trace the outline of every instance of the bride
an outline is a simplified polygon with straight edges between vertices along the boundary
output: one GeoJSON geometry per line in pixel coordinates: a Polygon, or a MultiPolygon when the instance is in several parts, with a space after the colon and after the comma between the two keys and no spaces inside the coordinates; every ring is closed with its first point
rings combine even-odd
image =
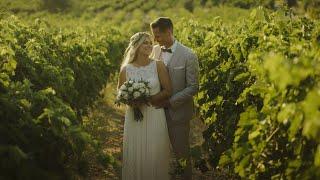
{"type": "Polygon", "coordinates": [[[153,48],[151,35],[145,32],[139,32],[130,37],[130,42],[124,54],[124,60],[121,67],[118,83],[118,90],[125,81],[131,79],[148,81],[151,88],[150,91],[151,96],[148,103],[149,104],[135,103],[131,106],[126,106],[123,143],[123,156],[122,179],[125,180],[166,180],[170,179],[169,172],[170,148],[170,143],[166,121],[165,113],[163,108],[158,109],[149,105],[150,104],[155,104],[171,96],[172,90],[170,78],[166,68],[163,62],[154,60],[149,57],[153,48]],[[138,106],[143,114],[143,120],[139,122],[134,120],[133,106],[138,106]]]}

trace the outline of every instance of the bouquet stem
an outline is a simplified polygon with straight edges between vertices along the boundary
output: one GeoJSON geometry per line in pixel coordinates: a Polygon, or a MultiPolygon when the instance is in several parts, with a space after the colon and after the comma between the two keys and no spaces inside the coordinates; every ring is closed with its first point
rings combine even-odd
{"type": "Polygon", "coordinates": [[[141,108],[135,107],[133,107],[134,115],[134,119],[137,121],[142,121],[143,119],[143,115],[140,109],[141,108]]]}

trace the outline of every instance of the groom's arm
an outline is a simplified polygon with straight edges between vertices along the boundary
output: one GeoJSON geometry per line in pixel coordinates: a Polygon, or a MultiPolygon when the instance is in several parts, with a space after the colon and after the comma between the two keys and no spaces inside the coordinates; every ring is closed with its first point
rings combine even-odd
{"type": "Polygon", "coordinates": [[[187,101],[191,99],[198,91],[199,87],[198,76],[199,78],[199,63],[197,57],[194,53],[190,53],[188,60],[187,58],[186,67],[186,88],[179,92],[175,94],[169,99],[170,105],[172,108],[176,108],[183,104],[187,101]]]}

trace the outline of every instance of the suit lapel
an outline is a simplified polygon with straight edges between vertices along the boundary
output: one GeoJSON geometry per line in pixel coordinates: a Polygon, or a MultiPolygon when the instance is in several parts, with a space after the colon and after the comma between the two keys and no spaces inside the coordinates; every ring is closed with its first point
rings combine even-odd
{"type": "Polygon", "coordinates": [[[177,61],[177,60],[181,53],[180,52],[181,48],[180,50],[180,44],[178,41],[177,44],[175,51],[174,51],[172,56],[170,60],[169,59],[168,67],[172,67],[175,61],[177,61]]]}

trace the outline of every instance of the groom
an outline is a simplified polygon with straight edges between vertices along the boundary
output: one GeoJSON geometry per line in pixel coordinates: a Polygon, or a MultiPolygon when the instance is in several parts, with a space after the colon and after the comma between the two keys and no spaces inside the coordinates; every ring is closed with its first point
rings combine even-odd
{"type": "Polygon", "coordinates": [[[161,102],[157,102],[154,106],[166,108],[165,109],[170,140],[174,151],[178,159],[183,158],[187,160],[187,168],[184,170],[183,179],[186,180],[192,179],[192,170],[189,152],[189,141],[190,121],[193,116],[194,107],[193,102],[193,97],[198,91],[198,78],[199,64],[196,56],[192,51],[192,50],[182,44],[175,39],[173,33],[173,24],[170,18],[164,17],[160,17],[150,24],[150,27],[154,37],[154,39],[159,45],[154,46],[151,56],[152,58],[162,60],[166,66],[168,70],[172,84],[173,92],[171,98],[161,102]]]}

